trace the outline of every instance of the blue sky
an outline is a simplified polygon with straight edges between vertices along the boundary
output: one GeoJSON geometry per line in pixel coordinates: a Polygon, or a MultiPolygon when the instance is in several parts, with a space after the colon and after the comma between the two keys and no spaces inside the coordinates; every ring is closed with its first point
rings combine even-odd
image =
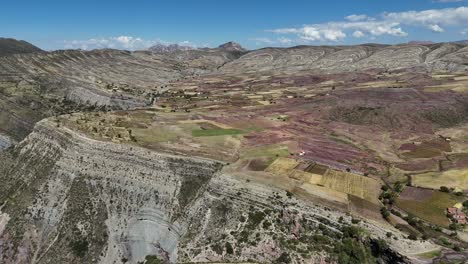
{"type": "Polygon", "coordinates": [[[321,45],[325,44],[336,45],[374,42],[381,43],[399,43],[414,40],[450,41],[468,38],[468,2],[457,0],[345,0],[309,1],[293,0],[282,1],[250,0],[224,1],[220,0],[176,1],[136,0],[60,0],[4,0],[1,6],[0,27],[0,36],[24,39],[44,49],[83,48],[87,49],[107,47],[131,49],[140,49],[157,42],[168,43],[179,43],[198,46],[216,46],[227,41],[234,40],[251,49],[267,46],[289,46],[301,44],[321,45]]]}

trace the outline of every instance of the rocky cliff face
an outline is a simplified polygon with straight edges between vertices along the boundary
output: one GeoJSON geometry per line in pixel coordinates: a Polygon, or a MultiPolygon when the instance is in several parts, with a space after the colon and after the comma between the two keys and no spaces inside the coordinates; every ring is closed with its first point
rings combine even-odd
{"type": "Polygon", "coordinates": [[[6,263],[19,261],[23,263],[66,263],[71,261],[70,252],[78,253],[87,252],[82,261],[111,263],[124,257],[134,262],[152,254],[165,254],[169,260],[175,261],[177,256],[177,241],[187,227],[184,218],[185,211],[200,194],[220,167],[219,163],[205,160],[168,156],[129,146],[98,142],[89,140],[64,129],[55,129],[46,121],[38,124],[36,129],[15,151],[17,161],[7,168],[9,175],[7,181],[10,186],[2,186],[2,202],[7,202],[2,211],[8,215],[9,220],[1,239],[0,253],[6,263]]]}
{"type": "MultiPolygon", "coordinates": [[[[241,261],[253,260],[271,262],[288,257],[293,263],[302,260],[317,261],[326,259],[330,252],[325,252],[322,239],[329,243],[333,243],[332,237],[340,237],[351,218],[344,214],[291,197],[281,190],[267,186],[239,180],[221,171],[223,164],[216,161],[163,154],[133,146],[92,140],[47,120],[38,123],[32,133],[12,150],[1,155],[0,176],[3,183],[0,187],[0,255],[2,263],[135,263],[142,260],[148,255],[155,255],[166,262],[241,261]],[[310,252],[301,256],[302,251],[310,252]]],[[[391,246],[403,253],[431,246],[422,242],[409,242],[395,229],[395,237],[400,238],[391,246]]],[[[384,238],[387,230],[374,223],[361,223],[376,238],[384,238]]],[[[396,258],[403,262],[405,258],[397,254],[396,258]]]]}

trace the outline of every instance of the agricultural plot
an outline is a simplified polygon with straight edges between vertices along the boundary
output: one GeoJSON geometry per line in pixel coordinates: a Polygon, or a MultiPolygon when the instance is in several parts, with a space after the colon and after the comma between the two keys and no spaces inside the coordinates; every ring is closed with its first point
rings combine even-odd
{"type": "Polygon", "coordinates": [[[321,183],[323,176],[318,174],[310,173],[300,169],[296,168],[302,164],[300,162],[294,159],[288,158],[277,158],[265,171],[279,175],[285,176],[298,181],[302,183],[312,184],[317,185],[321,183]]]}
{"type": "Polygon", "coordinates": [[[413,143],[403,144],[400,148],[400,150],[403,150],[402,156],[406,158],[414,158],[412,159],[421,158],[431,158],[439,156],[444,152],[449,152],[452,150],[450,145],[447,141],[439,139],[434,139],[436,140],[427,141],[417,144],[413,143]]]}
{"type": "Polygon", "coordinates": [[[297,160],[288,158],[278,158],[264,171],[280,175],[289,175],[292,171],[299,163],[297,160]]]}
{"type": "Polygon", "coordinates": [[[299,187],[308,193],[321,198],[325,200],[341,203],[346,204],[348,203],[348,195],[345,193],[321,186],[306,183],[302,185],[299,187]]]}
{"type": "Polygon", "coordinates": [[[364,217],[368,219],[373,219],[381,221],[383,221],[382,214],[381,216],[380,209],[380,205],[371,202],[367,200],[362,199],[353,195],[348,195],[349,203],[349,211],[354,214],[364,217]]]}
{"type": "Polygon", "coordinates": [[[63,123],[67,126],[78,130],[87,134],[93,138],[137,145],[145,148],[172,153],[177,153],[194,155],[224,161],[235,161],[238,157],[238,150],[240,146],[240,139],[237,135],[244,132],[236,129],[220,127],[204,120],[196,120],[200,122],[184,122],[191,117],[187,114],[168,114],[159,112],[145,111],[132,111],[130,112],[125,112],[86,114],[75,115],[62,118],[57,121],[63,123]]]}
{"type": "Polygon", "coordinates": [[[333,170],[328,170],[326,174],[322,178],[320,185],[324,186],[331,189],[345,193],[350,194],[377,204],[380,191],[380,184],[374,179],[367,177],[351,173],[333,170]]]}
{"type": "Polygon", "coordinates": [[[241,158],[251,158],[266,157],[270,158],[281,157],[285,157],[289,155],[289,153],[288,146],[281,144],[273,144],[269,145],[265,145],[257,147],[243,149],[243,150],[241,154],[241,158]]]}
{"type": "Polygon", "coordinates": [[[468,190],[468,169],[455,169],[442,172],[431,172],[419,174],[412,176],[412,184],[415,186],[429,188],[434,189],[438,189],[442,186],[463,190],[468,190]]]}
{"type": "Polygon", "coordinates": [[[441,226],[446,227],[450,224],[449,220],[446,216],[445,212],[446,208],[453,206],[456,203],[460,201],[459,198],[454,195],[447,193],[425,189],[422,189],[414,187],[406,187],[397,200],[397,206],[405,211],[418,217],[430,223],[441,226]]]}
{"type": "Polygon", "coordinates": [[[236,135],[245,133],[244,131],[237,129],[224,129],[221,128],[217,129],[200,129],[192,130],[192,136],[197,137],[217,136],[228,135],[236,135]]]}

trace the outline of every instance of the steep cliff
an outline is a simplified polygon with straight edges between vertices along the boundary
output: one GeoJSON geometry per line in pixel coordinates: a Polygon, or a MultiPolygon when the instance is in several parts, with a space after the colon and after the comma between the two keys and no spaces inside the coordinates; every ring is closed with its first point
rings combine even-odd
{"type": "MultiPolygon", "coordinates": [[[[57,127],[55,122],[44,120],[37,124],[33,132],[13,149],[1,154],[0,177],[3,183],[0,187],[0,254],[3,263],[136,263],[148,256],[155,256],[166,262],[256,261],[271,262],[286,260],[296,263],[306,260],[314,261],[335,259],[336,248],[349,232],[351,217],[294,197],[284,191],[273,187],[237,179],[221,170],[223,163],[211,160],[169,155],[129,145],[92,140],[65,127],[57,127]]],[[[392,229],[399,241],[390,240],[391,248],[397,248],[402,254],[431,248],[431,243],[407,241],[400,232],[392,229]]],[[[368,230],[372,239],[384,239],[389,228],[372,222],[362,222],[359,228],[368,230]]],[[[370,253],[371,246],[357,240],[353,240],[371,258],[390,258],[406,263],[406,258],[388,249],[386,255],[370,253]]]]}
{"type": "Polygon", "coordinates": [[[141,260],[147,255],[165,252],[170,260],[175,260],[177,253],[176,247],[178,239],[185,228],[184,213],[220,167],[221,163],[205,160],[168,156],[129,146],[93,141],[82,137],[66,129],[55,129],[47,120],[38,124],[34,132],[25,139],[14,151],[15,160],[8,168],[4,168],[7,179],[2,179],[8,184],[1,187],[2,203],[6,202],[2,211],[8,215],[9,220],[6,230],[2,235],[1,252],[6,262],[41,263],[57,262],[64,263],[72,261],[71,257],[86,252],[84,259],[75,261],[95,262],[99,259],[104,263],[112,263],[115,259],[127,258],[131,260],[141,260]]]}

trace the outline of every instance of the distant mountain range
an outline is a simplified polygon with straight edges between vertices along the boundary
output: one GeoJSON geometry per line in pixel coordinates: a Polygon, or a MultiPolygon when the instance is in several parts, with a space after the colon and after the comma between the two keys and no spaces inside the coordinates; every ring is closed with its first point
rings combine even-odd
{"type": "MultiPolygon", "coordinates": [[[[183,51],[196,50],[210,50],[210,48],[198,48],[190,46],[187,46],[175,44],[166,45],[159,43],[147,49],[155,53],[171,53],[183,51]]],[[[218,46],[216,49],[221,49],[226,51],[235,52],[243,52],[248,51],[238,43],[231,41],[218,46]]]]}
{"type": "Polygon", "coordinates": [[[190,46],[186,46],[175,44],[166,45],[159,43],[147,49],[149,50],[156,53],[168,53],[178,51],[184,51],[196,49],[196,48],[190,46]]]}
{"type": "Polygon", "coordinates": [[[466,45],[468,45],[468,40],[461,40],[459,41],[455,41],[455,43],[466,45]]]}
{"type": "MultiPolygon", "coordinates": [[[[412,40],[414,41],[410,41],[406,44],[421,45],[427,45],[436,44],[437,42],[421,40],[412,40]]],[[[468,40],[461,40],[457,41],[453,41],[449,43],[454,43],[459,44],[466,45],[468,44],[468,40]]]]}

